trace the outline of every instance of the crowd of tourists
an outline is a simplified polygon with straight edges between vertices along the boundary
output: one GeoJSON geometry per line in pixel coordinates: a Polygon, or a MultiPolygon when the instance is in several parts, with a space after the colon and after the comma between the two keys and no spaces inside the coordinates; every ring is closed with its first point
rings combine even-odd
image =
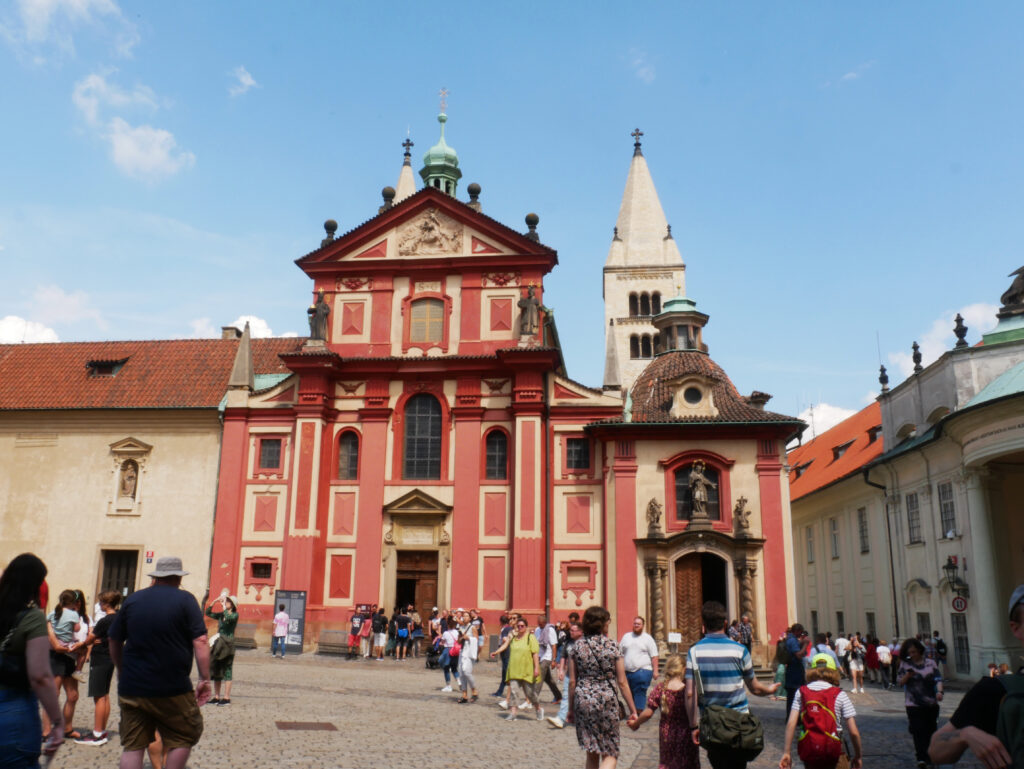
{"type": "MultiPolygon", "coordinates": [[[[776,646],[777,679],[768,685],[756,677],[750,652],[754,635],[748,616],[729,624],[724,605],[711,601],[702,606],[702,637],[683,654],[669,654],[663,661],[640,616],[619,641],[608,637],[611,614],[599,605],[554,624],[543,614],[531,622],[514,611],[501,616],[492,658],[501,660],[501,682],[493,695],[509,722],[526,715],[560,730],[572,723],[588,769],[613,769],[619,756],[621,723],[635,731],[659,712],[660,769],[698,769],[702,749],[712,769],[743,769],[764,750],[764,728],[749,706],[748,696],[775,697],[785,688],[787,715],[780,769],[791,769],[795,756],[809,769],[863,766],[863,740],[852,695],[863,693],[865,669],[870,683],[902,687],[918,767],[953,763],[969,750],[989,769],[1024,768],[1024,671],[985,677],[968,691],[948,722],[938,729],[946,649],[939,634],[904,640],[897,648],[861,634],[811,637],[799,623],[787,629],[776,646]],[[546,716],[541,700],[545,687],[551,692],[553,712],[546,716]]],[[[8,563],[0,577],[0,767],[37,767],[40,755],[51,757],[66,740],[88,745],[106,744],[113,673],[117,671],[123,769],[141,769],[146,752],[155,768],[182,769],[203,731],[202,705],[230,705],[237,599],[225,593],[207,606],[204,614],[217,622],[217,634],[209,638],[202,608],[191,594],[178,588],[185,572],[180,558],[160,558],[151,576],[152,585],[123,599],[119,592],[102,592],[90,612],[82,590],[61,590],[51,611],[45,564],[33,554],[22,554],[8,563]],[[93,729],[82,734],[72,727],[85,660],[89,659],[88,696],[95,700],[93,729]],[[190,679],[194,661],[199,681],[190,679]]],[[[427,664],[443,671],[446,693],[456,684],[460,705],[480,700],[474,669],[488,635],[483,618],[475,610],[433,610],[425,623],[412,607],[397,607],[390,617],[374,606],[352,631],[357,649],[367,657],[400,661],[415,657],[422,645],[427,664]]],[[[1024,644],[1024,587],[1015,588],[1009,606],[1009,631],[1024,644]]],[[[274,618],[273,656],[283,658],[289,619],[282,604],[274,618]]]]}

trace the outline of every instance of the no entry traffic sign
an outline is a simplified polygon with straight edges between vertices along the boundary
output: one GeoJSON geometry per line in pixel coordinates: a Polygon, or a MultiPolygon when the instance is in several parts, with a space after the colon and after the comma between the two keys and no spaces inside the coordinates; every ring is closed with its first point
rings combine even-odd
{"type": "Polygon", "coordinates": [[[961,596],[957,596],[952,599],[952,608],[957,612],[962,612],[966,611],[968,603],[966,598],[961,596]]]}

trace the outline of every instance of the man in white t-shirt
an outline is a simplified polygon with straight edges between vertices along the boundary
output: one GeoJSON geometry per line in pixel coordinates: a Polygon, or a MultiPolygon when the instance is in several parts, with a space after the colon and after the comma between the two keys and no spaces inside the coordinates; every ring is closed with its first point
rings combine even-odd
{"type": "Polygon", "coordinates": [[[651,636],[644,631],[645,619],[638,616],[634,618],[632,631],[625,634],[620,641],[620,648],[623,658],[626,675],[637,711],[642,711],[646,706],[647,691],[652,681],[659,677],[659,664],[657,644],[651,636]]]}
{"type": "Polygon", "coordinates": [[[272,656],[277,656],[279,651],[279,656],[283,659],[285,655],[285,647],[287,634],[290,620],[289,616],[285,611],[285,604],[281,603],[278,607],[278,612],[274,617],[273,621],[274,625],[271,649],[272,656]]]}
{"type": "Polygon", "coordinates": [[[835,651],[840,663],[839,669],[841,676],[849,677],[848,664],[848,655],[851,644],[850,640],[846,638],[844,633],[839,633],[838,637],[835,643],[835,651]]]}
{"type": "Polygon", "coordinates": [[[543,684],[546,682],[553,694],[554,704],[561,704],[561,690],[552,677],[551,668],[554,658],[554,652],[557,645],[557,634],[554,625],[550,624],[546,615],[538,615],[537,620],[537,626],[534,631],[539,647],[539,655],[540,676],[534,685],[537,701],[539,702],[543,684]]]}

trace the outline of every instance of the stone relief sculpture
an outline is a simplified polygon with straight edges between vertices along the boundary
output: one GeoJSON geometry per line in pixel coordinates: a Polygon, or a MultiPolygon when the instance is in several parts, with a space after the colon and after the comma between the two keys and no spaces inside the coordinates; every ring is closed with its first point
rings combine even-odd
{"type": "Polygon", "coordinates": [[[307,312],[309,317],[310,337],[310,341],[326,341],[327,331],[327,321],[330,314],[330,308],[325,299],[323,289],[320,289],[317,300],[315,304],[310,306],[307,312]]]}
{"type": "Polygon", "coordinates": [[[462,224],[441,215],[437,210],[432,208],[421,217],[405,225],[399,230],[398,241],[398,251],[400,255],[407,255],[441,253],[457,253],[462,245],[462,224]]]}
{"type": "Polygon", "coordinates": [[[708,515],[708,488],[717,488],[716,484],[707,479],[704,473],[705,463],[698,459],[693,465],[689,477],[689,487],[691,491],[692,511],[692,518],[706,519],[708,515]]]}
{"type": "Polygon", "coordinates": [[[138,468],[136,463],[132,460],[126,460],[122,465],[119,486],[119,496],[123,498],[135,499],[138,476],[138,468]]]}
{"type": "Polygon", "coordinates": [[[519,332],[521,336],[536,334],[539,327],[539,309],[540,303],[535,294],[535,286],[531,284],[528,289],[527,296],[520,299],[518,305],[521,311],[519,332]]]}

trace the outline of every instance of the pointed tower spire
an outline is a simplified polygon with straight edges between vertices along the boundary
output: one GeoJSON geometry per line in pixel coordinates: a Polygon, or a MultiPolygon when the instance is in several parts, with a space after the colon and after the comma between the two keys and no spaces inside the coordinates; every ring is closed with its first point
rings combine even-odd
{"type": "Polygon", "coordinates": [[[404,151],[404,158],[396,188],[395,204],[416,193],[416,184],[411,162],[411,148],[415,145],[408,136],[402,144],[404,151]]]}
{"type": "Polygon", "coordinates": [[[621,383],[619,379],[619,365],[615,340],[615,336],[613,332],[614,320],[610,320],[606,336],[606,355],[603,388],[605,390],[621,390],[621,383]]]}

